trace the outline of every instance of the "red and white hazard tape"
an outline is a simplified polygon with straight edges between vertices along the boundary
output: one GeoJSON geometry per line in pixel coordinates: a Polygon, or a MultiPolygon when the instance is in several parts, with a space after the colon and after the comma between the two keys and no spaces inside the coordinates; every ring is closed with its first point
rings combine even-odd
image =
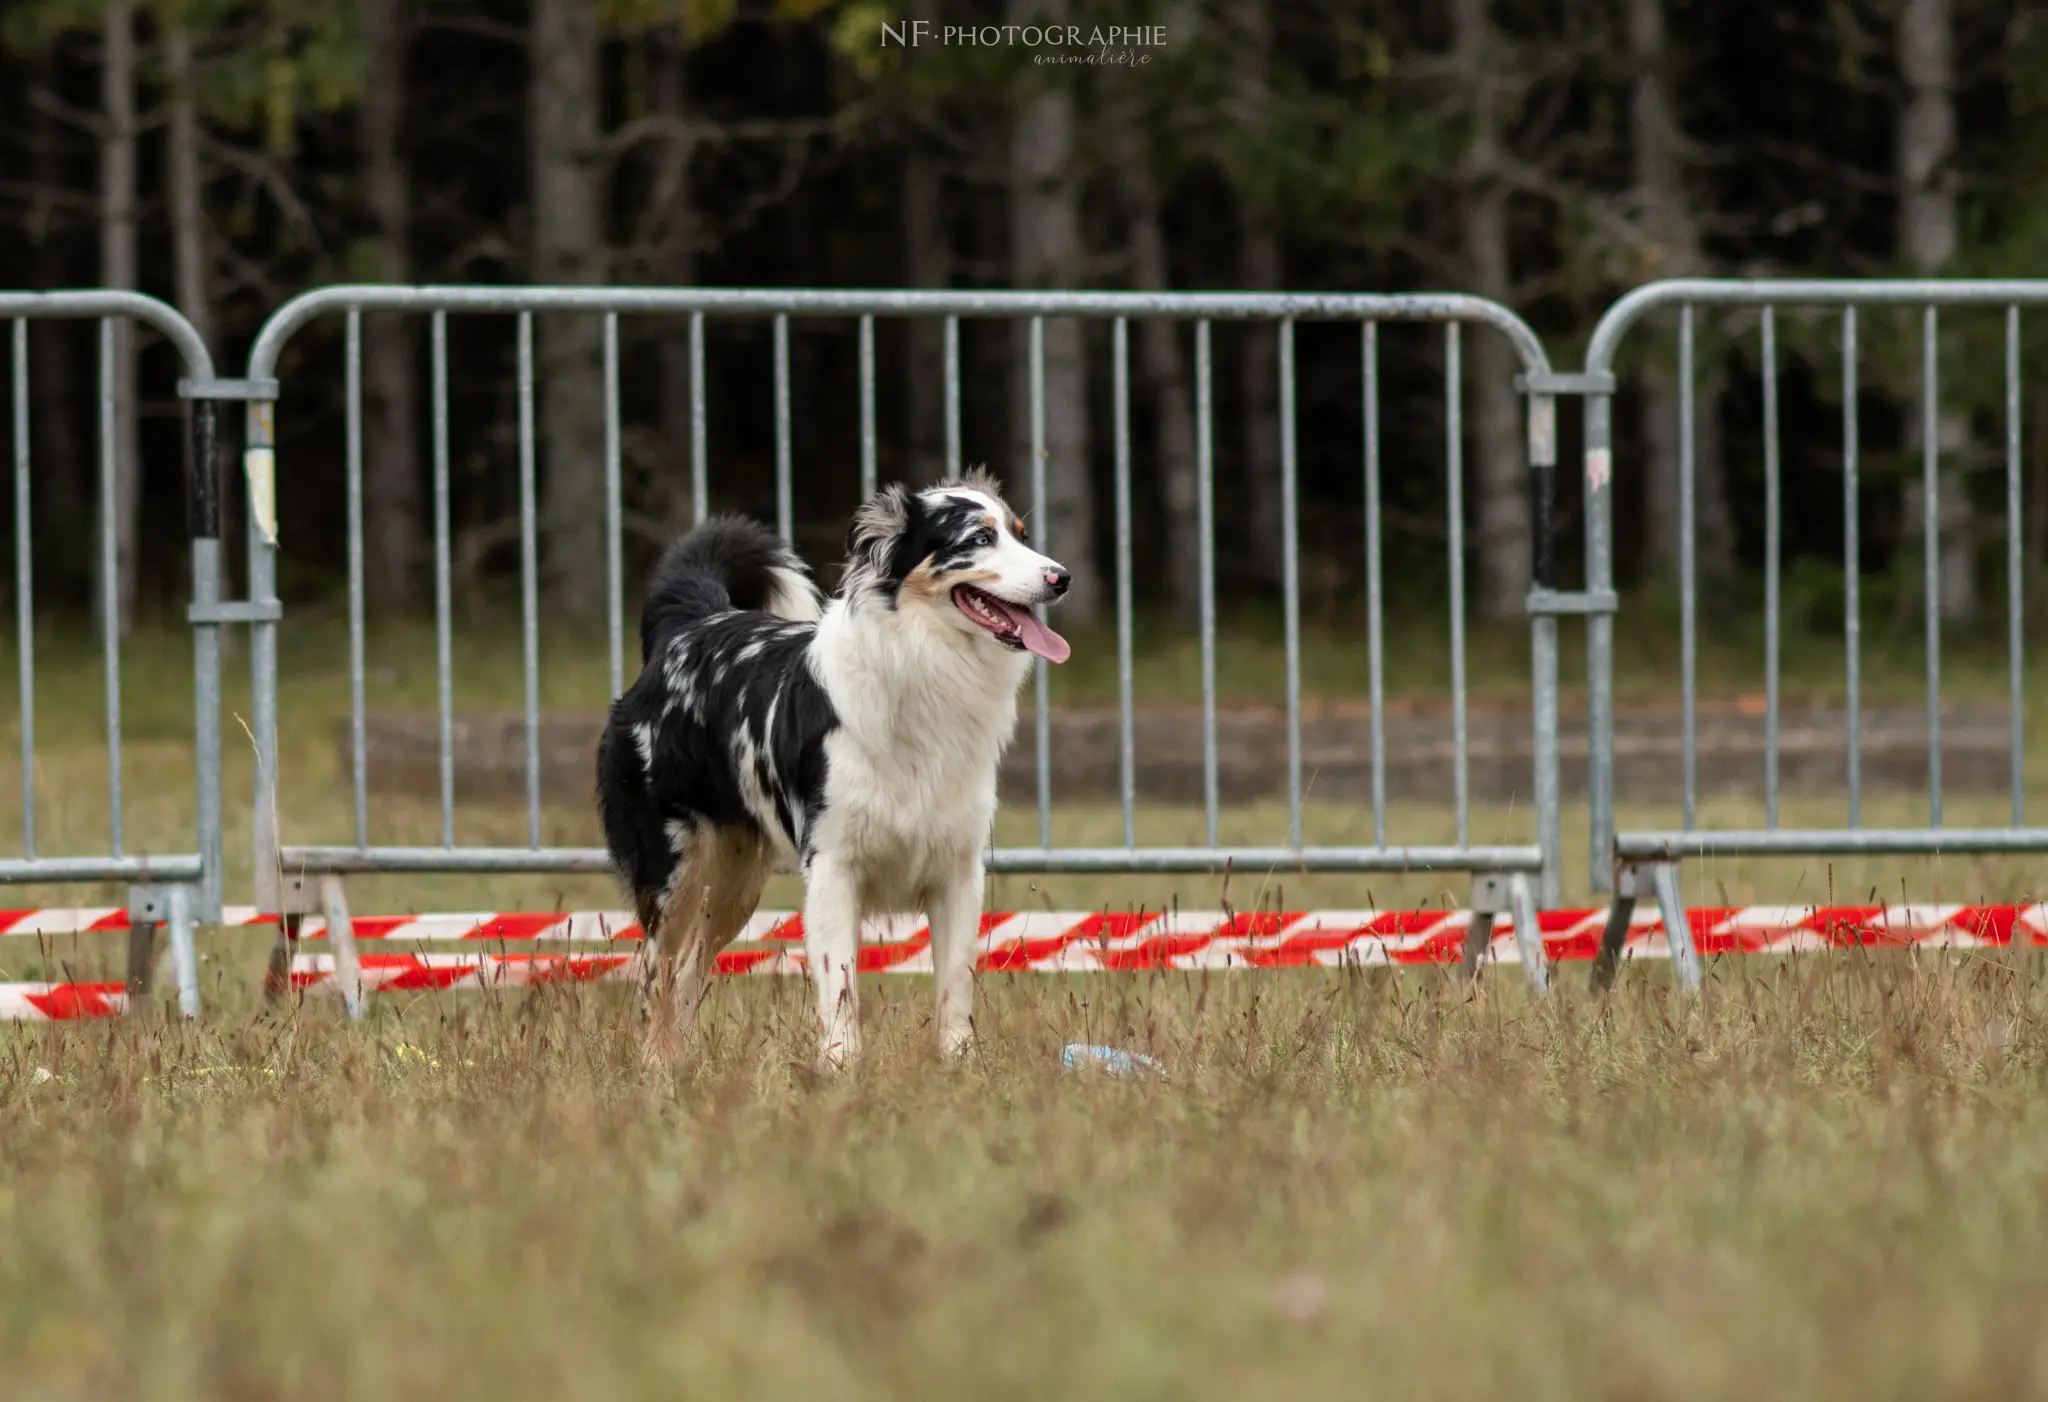
{"type": "MultiPolygon", "coordinates": [[[[978,967],[985,972],[1078,972],[1452,964],[1462,957],[1469,911],[1365,911],[1280,912],[992,913],[983,916],[978,967]]],[[[2048,904],[1701,908],[1688,912],[1695,944],[1702,955],[1783,953],[1859,946],[1922,946],[1951,949],[2048,944],[2048,904]]],[[[387,992],[604,981],[631,977],[635,954],[624,950],[587,954],[474,950],[457,953],[363,953],[359,959],[366,989],[387,992]]],[[[642,931],[623,913],[583,912],[564,914],[488,913],[352,918],[359,943],[637,943],[642,931]]],[[[0,1017],[61,1020],[118,1015],[125,1003],[120,983],[0,984],[0,1017]]],[[[720,973],[789,975],[803,970],[801,916],[760,911],[718,960],[720,973]]],[[[873,921],[863,932],[860,966],[867,972],[931,973],[930,932],[920,921],[873,921]]],[[[127,912],[109,908],[0,911],[0,934],[65,934],[123,930],[127,912]]],[[[1606,910],[1546,911],[1538,916],[1546,954],[1553,960],[1591,959],[1606,925],[1606,910]]],[[[1659,913],[1647,902],[1635,910],[1625,946],[1626,957],[1665,958],[1669,953],[1659,913]]],[[[301,952],[292,958],[292,984],[306,990],[334,988],[334,956],[301,952]]],[[[1500,963],[1519,962],[1510,919],[1497,916],[1487,958],[1500,963]]],[[[276,916],[230,907],[224,925],[274,925],[276,916]]],[[[299,929],[301,941],[325,939],[325,921],[308,916],[299,929]]]]}

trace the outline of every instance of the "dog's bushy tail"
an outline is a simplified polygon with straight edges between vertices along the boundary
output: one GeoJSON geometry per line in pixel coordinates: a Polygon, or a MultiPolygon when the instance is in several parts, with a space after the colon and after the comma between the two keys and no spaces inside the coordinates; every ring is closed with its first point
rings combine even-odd
{"type": "Polygon", "coordinates": [[[775,531],[741,515],[710,518],[669,546],[655,571],[643,610],[641,626],[644,664],[659,639],[674,628],[727,609],[761,610],[792,621],[814,621],[821,612],[820,595],[803,564],[775,531]]]}

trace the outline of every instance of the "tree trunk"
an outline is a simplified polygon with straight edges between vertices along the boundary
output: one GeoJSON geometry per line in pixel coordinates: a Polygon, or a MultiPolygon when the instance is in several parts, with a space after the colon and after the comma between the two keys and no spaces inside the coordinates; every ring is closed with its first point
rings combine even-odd
{"type": "MultiPolygon", "coordinates": [[[[199,156],[200,129],[194,90],[193,50],[190,33],[180,25],[170,23],[163,34],[169,84],[167,174],[172,230],[175,299],[178,306],[218,361],[222,351],[216,340],[217,324],[212,297],[203,179],[199,156]]],[[[217,414],[217,462],[233,462],[236,426],[233,414],[217,414]]],[[[225,543],[236,540],[235,491],[224,492],[219,538],[225,543]]],[[[220,594],[233,599],[233,550],[224,546],[219,555],[220,594]]],[[[238,635],[234,629],[224,629],[220,638],[224,655],[232,654],[238,635]]]]}
{"type": "MultiPolygon", "coordinates": [[[[1080,322],[1067,318],[1048,318],[1044,323],[1044,432],[1046,500],[1031,519],[1041,547],[1073,571],[1072,589],[1061,607],[1062,616],[1077,623],[1091,619],[1098,613],[1105,586],[1096,567],[1094,517],[1090,470],[1085,350],[1080,322]]],[[[1014,285],[1019,288],[1072,286],[1083,251],[1074,153],[1075,117],[1072,94],[1061,86],[1031,96],[1016,117],[1011,140],[1011,255],[1014,285]]],[[[1007,487],[1013,503],[1032,511],[1029,321],[1016,322],[1013,345],[1013,470],[1007,487]]],[[[1067,5],[1009,0],[1009,20],[1018,23],[1063,21],[1067,5]]]]}
{"type": "MultiPolygon", "coordinates": [[[[370,315],[363,320],[365,593],[372,606],[396,611],[411,608],[419,599],[425,550],[416,389],[420,379],[416,337],[408,334],[408,321],[397,315],[370,315]]],[[[409,32],[401,0],[357,0],[366,53],[366,74],[360,113],[361,168],[364,191],[376,227],[372,248],[379,281],[409,283],[410,189],[401,148],[409,32]]]]}
{"type": "MultiPolygon", "coordinates": [[[[103,131],[101,138],[101,282],[107,288],[134,288],[138,282],[136,216],[136,120],[134,96],[134,4],[111,3],[103,17],[101,87],[103,131]]],[[[141,500],[134,344],[131,324],[118,318],[111,323],[114,343],[112,386],[114,404],[113,491],[115,578],[100,580],[102,607],[111,593],[121,634],[132,632],[138,589],[137,561],[141,500]]]]}
{"type": "MultiPolygon", "coordinates": [[[[91,565],[80,571],[77,565],[97,559],[98,551],[84,544],[97,538],[90,520],[95,461],[81,432],[84,414],[77,353],[81,328],[60,321],[30,325],[28,332],[35,487],[32,521],[40,546],[39,576],[48,581],[54,574],[67,588],[92,588],[91,565]],[[51,561],[52,542],[60,542],[51,561]]],[[[33,286],[46,289],[73,286],[81,280],[73,254],[76,243],[51,225],[58,216],[52,206],[57,193],[69,187],[60,130],[55,117],[32,107],[26,114],[30,169],[38,195],[24,226],[31,249],[33,286]]],[[[46,61],[41,76],[54,84],[55,63],[46,61]]]]}
{"type": "MultiPolygon", "coordinates": [[[[1899,248],[1902,259],[1914,276],[1931,276],[1941,272],[1956,251],[1958,237],[1955,86],[1952,0],[1904,0],[1898,19],[1899,64],[1906,95],[1898,120],[1899,248]]],[[[1969,620],[1978,612],[1973,519],[1964,460],[1971,448],[1963,416],[1943,412],[1935,429],[1940,453],[1939,555],[1940,613],[1946,619],[1969,620]]],[[[1925,429],[1917,415],[1909,416],[1909,434],[1916,470],[1908,489],[1907,518],[1917,535],[1925,520],[1926,501],[1917,463],[1925,429]]]]}
{"type": "MultiPolygon", "coordinates": [[[[662,392],[658,427],[669,458],[667,481],[674,483],[690,482],[691,418],[688,329],[685,318],[668,318],[655,349],[662,392]]],[[[696,279],[696,223],[691,217],[691,151],[685,147],[665,153],[664,159],[674,162],[655,186],[677,205],[677,216],[657,222],[667,235],[666,246],[657,251],[661,279],[673,286],[690,286],[696,279]]],[[[681,122],[688,112],[687,55],[679,20],[674,26],[657,27],[650,35],[650,97],[656,114],[681,122]]],[[[689,496],[687,488],[670,496],[670,513],[681,520],[681,511],[673,504],[689,496]]]]}
{"type": "MultiPolygon", "coordinates": [[[[1632,112],[1634,179],[1642,220],[1642,276],[1645,280],[1705,274],[1707,268],[1685,181],[1682,136],[1673,106],[1663,0],[1628,0],[1629,45],[1633,73],[1632,112]]],[[[1677,385],[1660,379],[1650,385],[1643,401],[1643,429],[1649,452],[1645,484],[1645,510],[1650,569],[1676,581],[1680,557],[1680,405],[1677,385]]],[[[1710,368],[1695,381],[1694,470],[1695,535],[1698,578],[1711,584],[1733,576],[1733,539],[1720,425],[1718,368],[1710,368]]]]}
{"type": "MultiPolygon", "coordinates": [[[[946,469],[944,322],[939,318],[919,318],[909,321],[904,403],[907,479],[920,485],[940,480],[946,469]]],[[[906,139],[902,176],[904,286],[942,289],[950,284],[951,259],[939,165],[932,151],[914,134],[906,139]]]]}
{"type": "MultiPolygon", "coordinates": [[[[1260,587],[1277,588],[1283,576],[1279,545],[1282,538],[1277,370],[1277,331],[1264,323],[1246,325],[1242,366],[1244,497],[1251,548],[1243,554],[1247,572],[1260,587]]],[[[1261,129],[1269,118],[1272,21],[1268,0],[1233,0],[1233,24],[1242,52],[1236,68],[1239,85],[1238,121],[1253,130],[1261,129]]],[[[1280,241],[1271,218],[1255,199],[1241,192],[1238,201],[1240,228],[1240,278],[1245,291],[1276,291],[1284,285],[1280,241]]]]}
{"type": "MultiPolygon", "coordinates": [[[[1187,366],[1179,344],[1180,330],[1175,322],[1155,317],[1142,319],[1137,326],[1140,375],[1155,415],[1157,448],[1165,509],[1164,529],[1170,604],[1175,614],[1190,619],[1199,613],[1200,523],[1193,402],[1187,366]]],[[[1139,290],[1170,291],[1171,277],[1162,225],[1161,201],[1136,113],[1127,113],[1110,126],[1109,141],[1125,212],[1132,283],[1139,290]]]]}
{"type": "MultiPolygon", "coordinates": [[[[595,0],[534,0],[530,38],[532,198],[536,282],[551,285],[594,285],[602,283],[606,258],[600,185],[593,159],[599,136],[599,38],[595,0]]],[[[586,315],[553,315],[540,324],[537,375],[540,404],[548,561],[558,607],[569,617],[590,622],[604,618],[606,604],[603,447],[603,375],[600,319],[586,315]]]]}
{"type": "MultiPolygon", "coordinates": [[[[1476,454],[1478,605],[1484,615],[1501,619],[1522,614],[1532,571],[1528,508],[1528,474],[1522,451],[1521,411],[1512,379],[1520,367],[1511,347],[1500,335],[1482,330],[1465,337],[1474,411],[1469,417],[1476,454]]],[[[1501,178],[1497,104],[1498,56],[1486,12],[1486,0],[1456,0],[1454,7],[1455,43],[1459,66],[1470,86],[1470,139],[1464,158],[1464,249],[1471,292],[1503,303],[1511,300],[1506,187],[1501,178]]]]}

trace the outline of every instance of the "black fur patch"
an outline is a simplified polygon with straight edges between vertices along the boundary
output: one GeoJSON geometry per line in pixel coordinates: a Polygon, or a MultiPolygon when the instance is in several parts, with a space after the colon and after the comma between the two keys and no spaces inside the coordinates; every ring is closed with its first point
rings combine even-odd
{"type": "Polygon", "coordinates": [[[775,589],[770,570],[793,560],[778,538],[755,523],[729,519],[707,522],[669,549],[656,573],[642,617],[643,673],[614,703],[597,751],[597,795],[607,846],[649,937],[680,857],[670,832],[736,826],[785,839],[807,862],[825,785],[825,741],[839,720],[805,656],[816,627],[758,611],[775,589]]]}

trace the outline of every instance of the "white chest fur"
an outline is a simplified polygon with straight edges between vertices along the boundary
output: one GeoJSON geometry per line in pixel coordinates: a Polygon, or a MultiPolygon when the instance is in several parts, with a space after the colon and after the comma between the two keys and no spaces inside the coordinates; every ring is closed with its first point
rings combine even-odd
{"type": "Polygon", "coordinates": [[[823,619],[810,657],[840,720],[828,742],[825,802],[814,836],[814,850],[848,865],[861,885],[864,905],[873,911],[918,909],[934,884],[954,879],[988,842],[996,803],[996,768],[1016,726],[1016,693],[1029,670],[1029,658],[920,619],[915,610],[895,614],[871,605],[852,617],[836,602],[823,619]]]}

